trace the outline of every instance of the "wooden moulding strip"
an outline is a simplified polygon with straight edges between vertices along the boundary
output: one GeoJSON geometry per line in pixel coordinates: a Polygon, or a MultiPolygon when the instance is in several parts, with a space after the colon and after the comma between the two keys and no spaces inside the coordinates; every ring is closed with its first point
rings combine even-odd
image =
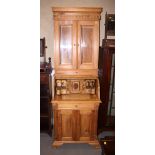
{"type": "Polygon", "coordinates": [[[56,68],[55,73],[57,75],[62,75],[60,76],[65,75],[63,74],[70,76],[68,75],[77,76],[93,76],[98,77],[98,70],[77,70],[79,71],[73,70],[57,70],[56,68]]]}
{"type": "Polygon", "coordinates": [[[74,79],[78,80],[83,79],[99,79],[95,76],[93,76],[87,75],[88,76],[80,75],[71,75],[73,76],[62,74],[64,75],[60,75],[58,73],[55,77],[55,79],[74,79]]]}
{"type": "Polygon", "coordinates": [[[94,100],[89,101],[91,100],[73,100],[75,101],[69,100],[60,100],[52,99],[51,103],[56,104],[54,103],[58,104],[57,103],[59,104],[64,103],[72,104],[74,101],[75,105],[76,103],[85,104],[95,104],[99,105],[101,102],[102,101],[98,99],[94,100]]]}
{"type": "Polygon", "coordinates": [[[53,15],[54,19],[57,20],[100,20],[101,16],[102,8],[84,7],[79,7],[73,8],[75,7],[71,8],[73,7],[68,8],[64,7],[52,7],[53,15]]]}
{"type": "Polygon", "coordinates": [[[54,141],[52,145],[52,146],[56,148],[66,143],[73,143],[82,144],[86,143],[93,146],[97,149],[101,148],[101,147],[98,140],[97,139],[93,141],[86,140],[84,141],[54,141]]]}
{"type": "Polygon", "coordinates": [[[100,7],[52,7],[52,11],[55,12],[95,12],[93,13],[97,12],[95,13],[101,13],[102,12],[102,8],[100,7]]]}

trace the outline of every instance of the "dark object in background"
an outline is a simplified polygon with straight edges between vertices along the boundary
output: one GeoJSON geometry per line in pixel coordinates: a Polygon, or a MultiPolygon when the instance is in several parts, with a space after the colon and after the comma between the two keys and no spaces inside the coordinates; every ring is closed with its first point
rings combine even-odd
{"type": "Polygon", "coordinates": [[[98,123],[98,133],[99,133],[106,130],[115,130],[115,116],[110,115],[108,112],[108,110],[109,98],[111,94],[109,93],[111,81],[111,77],[112,61],[113,56],[115,53],[115,40],[109,39],[103,39],[102,43],[102,47],[100,47],[99,54],[99,62],[98,67],[99,65],[99,73],[98,73],[100,84],[100,98],[102,102],[99,107],[99,109],[98,116],[99,114],[98,123]]]}
{"type": "Polygon", "coordinates": [[[46,54],[45,49],[46,48],[48,47],[44,44],[46,44],[45,39],[46,38],[42,38],[41,40],[40,38],[40,57],[41,57],[45,56],[43,57],[47,56],[44,54],[46,54]]]}
{"type": "Polygon", "coordinates": [[[45,56],[46,54],[45,48],[46,48],[45,42],[45,38],[41,39],[40,40],[40,58],[42,58],[40,62],[40,132],[45,132],[49,134],[51,137],[52,133],[52,129],[51,116],[51,107],[50,103],[51,99],[51,74],[52,70],[51,63],[51,58],[49,58],[49,62],[45,62],[46,58],[45,56]]]}
{"type": "Polygon", "coordinates": [[[100,139],[100,143],[102,150],[102,155],[115,155],[115,136],[107,136],[105,137],[100,139]]]}
{"type": "Polygon", "coordinates": [[[107,36],[115,36],[115,14],[107,14],[106,12],[105,19],[105,39],[107,39],[107,36]]]}
{"type": "Polygon", "coordinates": [[[106,12],[105,17],[105,37],[106,38],[102,39],[102,47],[99,47],[99,51],[98,74],[100,85],[100,98],[102,102],[99,107],[98,116],[98,134],[102,132],[103,131],[111,130],[115,130],[115,117],[113,113],[115,109],[114,103],[115,97],[114,99],[115,93],[115,88],[114,84],[115,78],[115,35],[115,14],[107,14],[106,12]]]}

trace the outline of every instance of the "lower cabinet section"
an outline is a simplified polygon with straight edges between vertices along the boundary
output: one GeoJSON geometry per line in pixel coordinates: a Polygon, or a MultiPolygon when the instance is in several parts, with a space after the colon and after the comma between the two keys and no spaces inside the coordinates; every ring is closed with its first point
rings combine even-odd
{"type": "Polygon", "coordinates": [[[87,106],[86,102],[84,107],[82,102],[82,104],[61,104],[59,107],[59,103],[57,104],[55,104],[54,109],[54,139],[53,146],[57,147],[63,144],[64,143],[88,143],[95,146],[96,147],[100,147],[97,138],[97,125],[98,103],[97,105],[92,103],[87,106]],[[58,108],[61,107],[63,108],[58,108]]]}

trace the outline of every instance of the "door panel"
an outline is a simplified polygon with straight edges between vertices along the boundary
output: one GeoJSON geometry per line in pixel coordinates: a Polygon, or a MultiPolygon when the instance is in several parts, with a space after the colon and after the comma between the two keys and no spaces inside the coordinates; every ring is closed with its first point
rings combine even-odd
{"type": "Polygon", "coordinates": [[[72,37],[72,26],[70,25],[60,25],[60,64],[72,64],[72,58],[73,60],[72,55],[73,57],[72,53],[73,49],[72,48],[72,43],[73,45],[72,40],[73,40],[72,37]]]}
{"type": "Polygon", "coordinates": [[[72,124],[73,120],[72,122],[73,115],[72,114],[72,110],[68,110],[64,109],[66,110],[61,110],[60,113],[61,121],[59,122],[59,126],[61,129],[61,139],[64,140],[73,140],[73,132],[72,134],[73,128],[72,130],[73,126],[73,122],[72,124]]]}
{"type": "Polygon", "coordinates": [[[90,140],[91,130],[91,110],[80,110],[80,140],[90,140]]]}
{"type": "Polygon", "coordinates": [[[93,26],[82,26],[81,29],[81,37],[80,44],[81,58],[81,62],[84,63],[92,63],[93,49],[93,26]]]}
{"type": "Polygon", "coordinates": [[[99,34],[97,30],[98,28],[98,22],[94,21],[79,21],[78,24],[78,68],[81,69],[97,69],[97,63],[95,62],[98,62],[98,51],[99,43],[98,45],[99,39],[99,34]]]}
{"type": "Polygon", "coordinates": [[[56,64],[55,62],[56,66],[54,66],[58,69],[74,69],[76,66],[76,61],[74,60],[76,57],[76,46],[73,45],[76,45],[76,23],[73,21],[55,21],[55,47],[54,45],[55,49],[54,48],[55,52],[56,64]]]}

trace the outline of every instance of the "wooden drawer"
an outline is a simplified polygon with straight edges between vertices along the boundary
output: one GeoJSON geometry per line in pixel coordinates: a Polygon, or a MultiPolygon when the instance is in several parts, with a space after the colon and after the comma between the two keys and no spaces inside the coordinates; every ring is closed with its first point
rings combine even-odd
{"type": "Polygon", "coordinates": [[[43,84],[48,84],[49,82],[49,76],[46,74],[41,74],[40,77],[40,83],[43,84]]]}
{"type": "Polygon", "coordinates": [[[73,109],[77,110],[80,109],[78,110],[83,109],[94,109],[94,104],[88,104],[74,103],[68,103],[70,104],[65,103],[67,104],[63,103],[62,104],[58,104],[58,109],[71,109],[75,110],[73,109]]]}

